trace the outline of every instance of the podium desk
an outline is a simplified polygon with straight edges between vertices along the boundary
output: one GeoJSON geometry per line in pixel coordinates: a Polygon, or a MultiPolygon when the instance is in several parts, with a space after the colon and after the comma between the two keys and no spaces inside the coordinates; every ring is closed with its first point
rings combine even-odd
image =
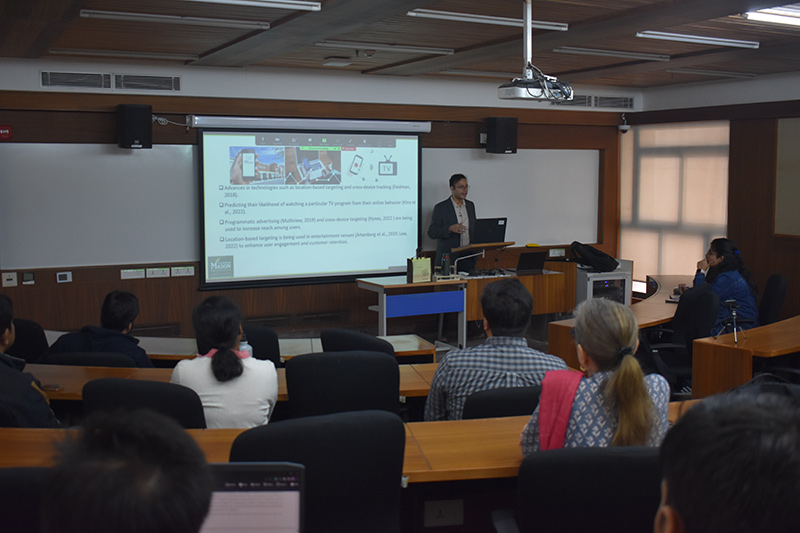
{"type": "Polygon", "coordinates": [[[753,377],[753,357],[769,358],[800,351],[800,315],[776,323],[747,330],[738,333],[738,343],[734,342],[734,333],[722,335],[715,339],[711,337],[695,340],[693,345],[692,398],[701,398],[729,390],[745,383],[753,377]]]}
{"type": "Polygon", "coordinates": [[[378,313],[378,336],[387,336],[387,318],[414,316],[452,312],[458,313],[458,343],[460,348],[466,346],[466,293],[467,281],[462,279],[433,282],[408,283],[405,275],[379,278],[360,278],[356,280],[358,287],[376,293],[378,297],[378,304],[369,308],[378,313]],[[438,290],[444,288],[456,290],[438,290]]]}
{"type": "MultiPolygon", "coordinates": [[[[676,275],[651,276],[657,283],[656,292],[646,299],[631,305],[630,307],[636,317],[640,329],[654,326],[666,323],[672,320],[677,307],[676,303],[670,303],[666,301],[672,293],[674,287],[681,283],[691,283],[690,276],[676,275]]],[[[551,322],[548,326],[548,352],[562,358],[570,368],[579,369],[575,344],[570,334],[570,329],[576,324],[574,319],[563,320],[551,322]]]]}

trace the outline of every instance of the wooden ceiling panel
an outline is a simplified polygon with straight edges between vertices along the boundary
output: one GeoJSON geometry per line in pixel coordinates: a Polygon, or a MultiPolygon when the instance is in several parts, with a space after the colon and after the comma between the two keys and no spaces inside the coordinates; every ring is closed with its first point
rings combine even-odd
{"type": "MultiPolygon", "coordinates": [[[[349,57],[353,64],[339,69],[391,75],[440,75],[446,69],[517,73],[522,71],[522,29],[517,27],[425,19],[406,15],[407,11],[417,8],[522,19],[522,0],[323,0],[321,12],[254,7],[172,0],[28,0],[3,3],[0,9],[0,57],[33,58],[46,56],[51,48],[104,51],[191,54],[201,56],[196,65],[240,66],[255,65],[277,67],[322,68],[326,57],[349,57]],[[80,9],[118,12],[270,22],[272,28],[266,31],[148,22],[116,21],[79,17],[80,9]],[[325,39],[455,49],[453,56],[436,56],[378,51],[370,57],[357,57],[354,50],[314,46],[325,39]]],[[[743,11],[771,6],[767,0],[532,0],[533,19],[569,23],[569,32],[534,30],[533,63],[543,71],[574,83],[644,88],[709,80],[695,75],[668,73],[667,69],[684,68],[746,72],[763,75],[800,71],[800,29],[749,21],[737,15],[743,11]],[[636,38],[635,33],[646,29],[761,42],[759,50],[746,50],[636,38]],[[562,46],[670,55],[668,63],[551,52],[562,46]]]]}

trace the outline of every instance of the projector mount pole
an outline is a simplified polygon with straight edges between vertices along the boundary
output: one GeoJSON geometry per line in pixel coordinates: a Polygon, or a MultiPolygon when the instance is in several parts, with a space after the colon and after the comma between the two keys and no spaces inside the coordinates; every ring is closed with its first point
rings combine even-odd
{"type": "Polygon", "coordinates": [[[532,0],[524,0],[523,19],[523,50],[524,56],[523,75],[525,79],[533,79],[532,62],[532,0]]]}

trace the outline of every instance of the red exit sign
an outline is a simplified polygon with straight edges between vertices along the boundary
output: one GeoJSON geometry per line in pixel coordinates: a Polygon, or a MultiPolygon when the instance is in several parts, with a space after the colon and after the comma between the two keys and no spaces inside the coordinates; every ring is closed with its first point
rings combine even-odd
{"type": "Polygon", "coordinates": [[[12,137],[12,130],[10,126],[0,126],[0,140],[10,140],[12,137]]]}

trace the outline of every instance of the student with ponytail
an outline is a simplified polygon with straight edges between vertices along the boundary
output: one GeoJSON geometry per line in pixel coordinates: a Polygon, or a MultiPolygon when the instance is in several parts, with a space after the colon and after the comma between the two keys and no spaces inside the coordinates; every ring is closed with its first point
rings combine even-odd
{"type": "Polygon", "coordinates": [[[606,299],[590,299],[581,303],[576,310],[576,321],[572,332],[577,346],[578,358],[584,374],[573,371],[556,371],[547,373],[542,384],[540,402],[522,434],[521,443],[523,455],[539,450],[574,447],[641,446],[658,446],[667,430],[667,418],[670,390],[665,378],[656,374],[644,376],[638,362],[633,356],[638,344],[638,323],[629,308],[606,299]]]}
{"type": "MultiPolygon", "coordinates": [[[[735,299],[737,305],[738,325],[745,329],[758,326],[758,312],[755,300],[756,287],[749,271],[744,265],[739,250],[733,242],[726,238],[718,238],[711,241],[709,249],[704,258],[697,262],[697,271],[693,283],[695,287],[710,284],[712,291],[720,297],[720,305],[716,322],[711,334],[717,334],[724,328],[726,320],[730,318],[731,310],[724,302],[735,299]]],[[[685,290],[685,285],[680,288],[685,290]]]]}
{"type": "Polygon", "coordinates": [[[242,336],[241,313],[233,302],[223,296],[213,296],[206,299],[194,309],[192,317],[199,351],[206,352],[194,359],[180,361],[173,371],[171,382],[183,385],[195,390],[201,398],[208,428],[248,428],[267,424],[277,401],[278,386],[276,369],[271,361],[255,359],[246,352],[237,351],[242,336]]]}

